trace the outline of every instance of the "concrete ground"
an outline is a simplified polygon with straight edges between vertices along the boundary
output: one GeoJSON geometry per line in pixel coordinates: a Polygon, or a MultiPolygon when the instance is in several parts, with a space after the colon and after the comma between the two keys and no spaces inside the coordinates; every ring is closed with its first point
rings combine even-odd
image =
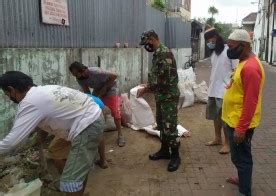
{"type": "MultiPolygon", "coordinates": [[[[153,162],[148,159],[149,154],[158,150],[160,145],[158,139],[142,131],[134,131],[125,127],[123,131],[127,142],[125,147],[121,148],[116,146],[116,132],[111,132],[105,133],[107,157],[111,160],[109,168],[104,170],[97,167],[94,171],[90,173],[86,191],[87,195],[94,196],[123,196],[127,195],[134,196],[176,196],[180,195],[191,196],[232,196],[237,194],[237,186],[226,184],[225,179],[230,176],[236,175],[236,171],[231,162],[230,155],[220,155],[218,152],[221,146],[213,147],[206,147],[204,144],[213,138],[213,127],[212,122],[205,120],[205,104],[197,104],[191,107],[179,109],[179,123],[192,132],[192,137],[182,139],[181,150],[182,164],[177,172],[170,173],[166,171],[168,160],[153,162]]],[[[272,196],[276,189],[276,109],[276,87],[276,69],[265,65],[266,73],[266,79],[263,97],[263,113],[261,126],[256,131],[253,140],[254,171],[253,176],[253,196],[272,196]]],[[[210,63],[208,59],[197,64],[196,72],[198,81],[204,80],[208,81],[210,70],[210,63]]],[[[147,100],[154,109],[154,104],[152,95],[148,95],[147,100]]]]}

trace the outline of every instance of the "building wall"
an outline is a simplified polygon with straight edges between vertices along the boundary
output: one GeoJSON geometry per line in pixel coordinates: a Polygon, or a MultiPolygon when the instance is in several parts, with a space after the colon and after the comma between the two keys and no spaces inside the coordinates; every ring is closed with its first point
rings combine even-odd
{"type": "Polygon", "coordinates": [[[201,32],[200,35],[200,57],[198,58],[203,59],[205,58],[205,45],[204,32],[201,32]]]}
{"type": "Polygon", "coordinates": [[[264,60],[265,56],[266,41],[265,41],[267,37],[266,31],[267,27],[267,19],[265,16],[265,10],[263,9],[264,5],[265,2],[267,1],[261,0],[259,5],[258,12],[254,29],[253,40],[253,46],[252,44],[253,52],[262,60],[264,60]]]}
{"type": "Polygon", "coordinates": [[[187,10],[183,7],[180,7],[180,11],[181,15],[186,21],[190,21],[191,19],[191,12],[187,10]]]}
{"type": "Polygon", "coordinates": [[[185,63],[188,62],[189,58],[189,55],[190,57],[192,53],[192,49],[190,48],[178,48],[176,49],[172,49],[172,51],[175,57],[178,69],[179,68],[184,68],[185,63]]]}
{"type": "Polygon", "coordinates": [[[243,24],[242,28],[249,32],[253,32],[254,30],[254,24],[243,24]]]}
{"type": "Polygon", "coordinates": [[[255,26],[254,30],[253,45],[253,50],[255,54],[259,56],[262,60],[267,60],[268,62],[272,64],[276,64],[276,42],[275,38],[273,39],[272,39],[273,19],[273,15],[274,17],[274,28],[276,28],[276,14],[272,3],[272,12],[271,10],[269,21],[266,15],[268,5],[269,1],[271,4],[272,0],[268,1],[261,0],[263,1],[260,1],[259,11],[257,17],[255,26]],[[266,59],[266,51],[268,55],[267,57],[269,58],[266,59]],[[262,8],[266,8],[265,10],[262,8]],[[267,31],[268,29],[268,33],[267,35],[267,31]],[[268,43],[268,47],[266,44],[268,43]],[[262,6],[265,5],[264,7],[262,6]],[[268,42],[267,41],[268,38],[268,42]]]}
{"type": "Polygon", "coordinates": [[[276,29],[276,10],[274,10],[274,14],[271,14],[270,16],[269,33],[269,37],[268,54],[268,62],[272,64],[272,65],[276,65],[276,37],[273,38],[272,36],[272,32],[273,28],[276,29]],[[274,18],[274,26],[273,23],[273,16],[274,18]]]}

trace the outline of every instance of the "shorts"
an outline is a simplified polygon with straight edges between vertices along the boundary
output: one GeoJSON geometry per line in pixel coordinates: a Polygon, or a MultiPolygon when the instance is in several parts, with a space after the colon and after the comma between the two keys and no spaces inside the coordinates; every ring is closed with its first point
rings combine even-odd
{"type": "Polygon", "coordinates": [[[86,179],[89,172],[93,167],[94,163],[98,150],[98,146],[103,133],[104,125],[104,119],[102,114],[96,121],[91,124],[78,135],[71,141],[71,148],[63,171],[60,180],[60,191],[65,192],[78,192],[83,188],[83,184],[86,179]]]}
{"type": "Polygon", "coordinates": [[[221,121],[222,109],[222,101],[224,101],[220,98],[210,97],[208,97],[208,100],[206,108],[206,119],[211,120],[221,121]]]}
{"type": "Polygon", "coordinates": [[[120,104],[120,96],[116,95],[111,96],[103,97],[102,100],[107,107],[110,108],[111,112],[111,114],[114,118],[115,119],[121,119],[120,104]]]}

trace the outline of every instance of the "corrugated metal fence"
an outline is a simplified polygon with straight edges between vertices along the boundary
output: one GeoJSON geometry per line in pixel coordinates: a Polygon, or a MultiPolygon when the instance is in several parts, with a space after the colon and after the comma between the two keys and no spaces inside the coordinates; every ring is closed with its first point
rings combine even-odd
{"type": "Polygon", "coordinates": [[[191,46],[191,23],[189,23],[183,22],[180,18],[176,18],[172,17],[174,18],[167,18],[166,23],[166,43],[168,47],[173,48],[190,48],[187,46],[191,46]]]}
{"type": "Polygon", "coordinates": [[[161,40],[169,44],[170,47],[190,47],[190,28],[190,23],[186,24],[179,19],[167,19],[163,13],[152,8],[147,7],[145,0],[68,0],[69,18],[70,25],[67,27],[53,25],[49,25],[41,23],[40,8],[40,0],[0,0],[0,47],[5,48],[10,47],[59,48],[81,48],[88,47],[92,48],[97,47],[112,47],[117,43],[128,43],[130,47],[137,47],[142,32],[148,29],[154,29],[159,33],[161,40]]]}

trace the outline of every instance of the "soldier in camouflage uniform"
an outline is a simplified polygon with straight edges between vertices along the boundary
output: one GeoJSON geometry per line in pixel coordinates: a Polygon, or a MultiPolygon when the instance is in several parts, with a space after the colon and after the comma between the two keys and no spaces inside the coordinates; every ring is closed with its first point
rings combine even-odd
{"type": "Polygon", "coordinates": [[[138,97],[142,96],[146,92],[153,92],[155,96],[156,106],[156,113],[157,129],[160,130],[161,145],[161,149],[155,154],[149,155],[149,159],[151,160],[170,159],[170,162],[168,166],[168,171],[175,171],[178,169],[181,160],[179,154],[180,139],[178,135],[177,126],[177,115],[178,111],[177,106],[179,98],[178,79],[177,68],[173,53],[164,45],[160,41],[157,34],[153,30],[142,33],[140,45],[144,45],[145,49],[149,52],[154,52],[152,62],[152,67],[148,76],[148,81],[147,85],[143,88],[139,89],[137,95],[138,97]]]}

